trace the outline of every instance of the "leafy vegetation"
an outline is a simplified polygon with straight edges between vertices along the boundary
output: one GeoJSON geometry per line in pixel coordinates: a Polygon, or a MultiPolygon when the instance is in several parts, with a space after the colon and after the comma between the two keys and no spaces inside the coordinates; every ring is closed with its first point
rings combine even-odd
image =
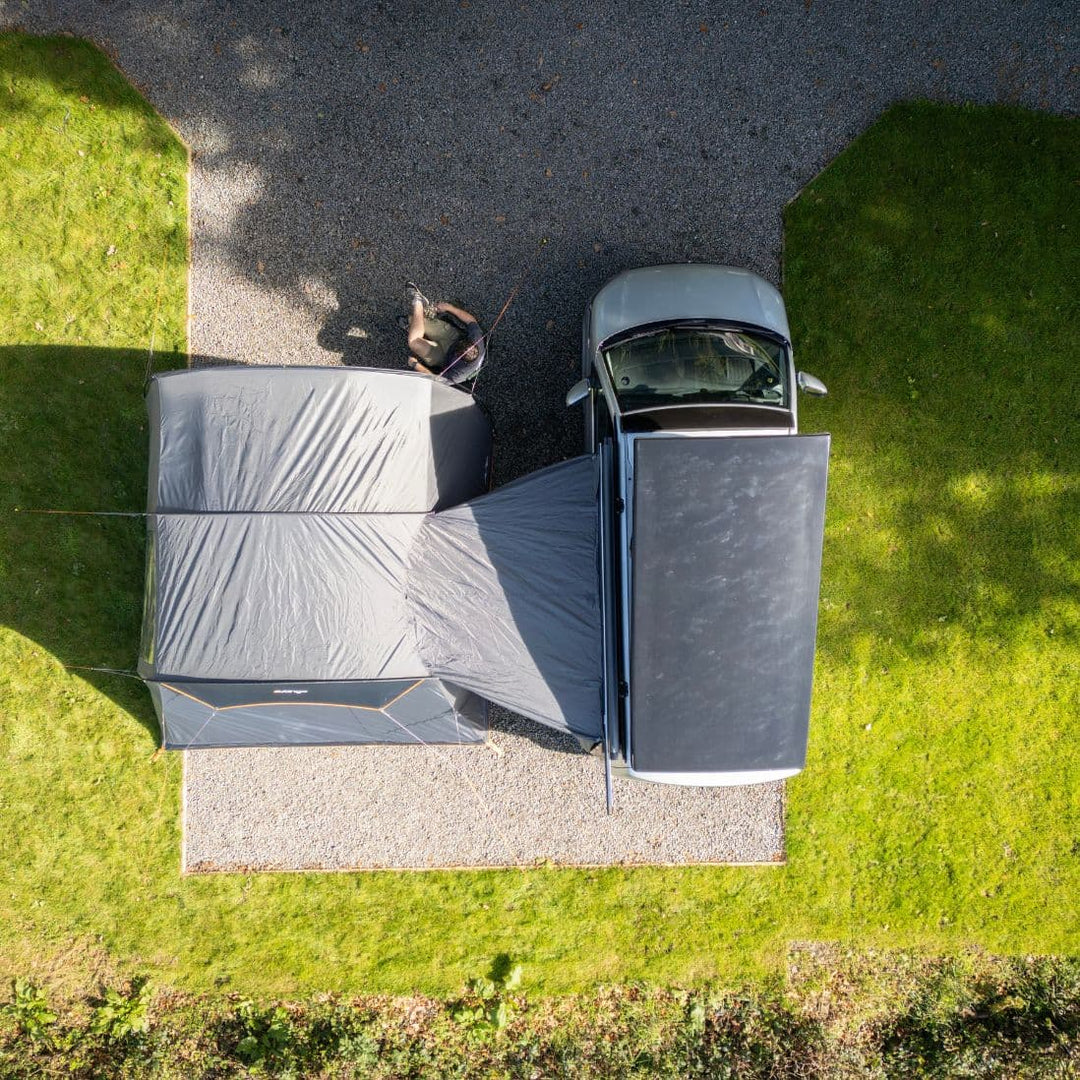
{"type": "Polygon", "coordinates": [[[100,1002],[75,1001],[52,1022],[49,1040],[21,1041],[12,1020],[0,1026],[0,1076],[37,1074],[95,1077],[269,1076],[377,1077],[427,1076],[500,1077],[903,1077],[1066,1077],[1080,1062],[1080,965],[1073,961],[997,959],[975,954],[941,961],[901,954],[842,954],[833,950],[801,949],[792,953],[787,981],[734,992],[704,986],[691,991],[632,986],[535,1001],[512,986],[522,969],[501,957],[491,978],[474,979],[459,1000],[324,996],[308,1001],[257,1005],[247,999],[158,994],[149,1024],[120,1042],[101,1039],[100,1002]],[[491,1020],[488,1008],[495,998],[514,1007],[501,1023],[491,1020]],[[468,1003],[482,1000],[480,1024],[468,1003]]]}
{"type": "Polygon", "coordinates": [[[33,1043],[49,1048],[51,1044],[50,1030],[59,1017],[48,1006],[47,996],[42,988],[24,979],[17,978],[12,980],[12,998],[3,1008],[4,1014],[12,1020],[16,1034],[26,1037],[33,1043]]]}
{"type": "MultiPolygon", "coordinates": [[[[155,753],[158,735],[147,694],[134,679],[68,665],[129,669],[137,652],[144,538],[138,519],[44,516],[29,509],[142,509],[146,459],[142,388],[148,367],[185,362],[186,183],[185,149],[99,52],[82,42],[0,35],[0,208],[20,228],[0,230],[0,460],[6,484],[0,502],[0,835],[5,917],[0,923],[0,967],[58,992],[92,983],[125,987],[138,972],[179,990],[290,998],[324,991],[456,994],[477,957],[511,953],[524,962],[534,994],[637,981],[698,985],[781,972],[791,939],[956,952],[973,943],[1001,953],[1076,952],[1078,762],[1069,741],[1077,710],[1077,445],[1071,364],[1076,348],[1077,248],[1066,227],[1077,220],[1077,121],[1010,110],[899,106],[856,143],[788,210],[785,285],[802,364],[830,383],[830,399],[804,403],[803,427],[835,434],[810,767],[789,788],[786,867],[335,875],[179,876],[179,758],[155,753]]],[[[252,1067],[276,1059],[297,1015],[205,1003],[226,1011],[252,1067]]],[[[516,991],[476,986],[460,999],[486,1019],[466,1026],[490,1044],[505,1000],[505,1032],[517,1031],[516,991]]],[[[365,1030],[327,1003],[319,1031],[347,1031],[359,1058],[373,1052],[365,1030]]],[[[697,990],[678,1005],[680,1032],[714,1021],[697,990]]],[[[924,1055],[971,1029],[945,1015],[924,1055]]],[[[762,1004],[754,1032],[786,1031],[786,1014],[762,1004]]],[[[623,1033],[625,1052],[652,1054],[637,1029],[623,1033]]],[[[157,1038],[132,1030],[116,1045],[157,1038]]]]}
{"type": "Polygon", "coordinates": [[[135,978],[125,994],[113,988],[107,988],[101,1000],[94,1005],[93,1016],[88,1028],[91,1033],[105,1037],[107,1041],[118,1042],[149,1029],[149,1009],[153,990],[146,978],[135,978]]]}
{"type": "Polygon", "coordinates": [[[499,1032],[505,1029],[514,1014],[514,1004],[510,994],[520,987],[523,969],[520,964],[513,964],[505,954],[497,959],[487,977],[475,977],[467,982],[465,995],[452,1006],[452,1015],[455,1021],[466,1025],[479,1032],[499,1032]]]}

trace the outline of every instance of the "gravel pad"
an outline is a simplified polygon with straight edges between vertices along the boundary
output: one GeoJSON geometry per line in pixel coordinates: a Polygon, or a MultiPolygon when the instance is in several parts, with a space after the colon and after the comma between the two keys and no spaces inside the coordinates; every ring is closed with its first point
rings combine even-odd
{"type": "Polygon", "coordinates": [[[735,863],[780,862],[783,858],[783,783],[724,789],[681,788],[615,779],[615,813],[606,814],[602,759],[583,754],[572,740],[499,710],[493,710],[491,742],[483,746],[343,747],[204,750],[186,752],[184,775],[184,871],[493,867],[551,864],[567,865],[735,863]]]}

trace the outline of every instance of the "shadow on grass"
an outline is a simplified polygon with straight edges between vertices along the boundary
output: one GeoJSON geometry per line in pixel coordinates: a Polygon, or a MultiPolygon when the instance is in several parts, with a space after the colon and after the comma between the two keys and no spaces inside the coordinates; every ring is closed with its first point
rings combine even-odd
{"type": "Polygon", "coordinates": [[[1066,611],[1075,597],[1076,523],[1080,518],[1080,483],[1075,456],[1062,453],[1061,439],[1040,436],[1036,427],[1009,423],[1009,406],[996,410],[974,390],[970,399],[979,403],[970,408],[920,406],[916,415],[902,398],[879,397],[871,407],[878,418],[869,431],[866,419],[848,410],[828,425],[843,433],[836,438],[835,469],[826,552],[824,602],[839,605],[822,623],[821,648],[849,651],[852,628],[884,641],[901,640],[908,656],[933,656],[956,632],[1004,647],[1038,634],[1051,638],[1075,631],[1066,611]]]}
{"type": "Polygon", "coordinates": [[[1007,109],[962,109],[912,102],[894,107],[805,190],[786,212],[785,288],[801,362],[830,385],[829,401],[805,403],[801,427],[831,429],[834,443],[824,575],[821,649],[849,654],[852,631],[902,643],[907,655],[932,656],[957,632],[1002,646],[1076,633],[1073,603],[1080,499],[1080,460],[1074,375],[1076,305],[1072,287],[1080,268],[1065,222],[1076,218],[1075,122],[1007,109]]]}
{"type": "MultiPolygon", "coordinates": [[[[51,83],[57,92],[91,108],[101,108],[113,113],[122,111],[142,122],[146,140],[141,149],[149,153],[166,153],[174,148],[176,136],[160,120],[153,108],[116,66],[102,63],[102,51],[88,41],[66,36],[30,37],[11,31],[0,32],[0,46],[6,93],[0,95],[0,119],[33,116],[42,124],[54,120],[54,110],[44,102],[38,84],[44,81],[51,83]]],[[[65,135],[72,119],[69,109],[62,122],[65,135]]],[[[79,135],[69,134],[75,146],[79,135]]]]}
{"type": "MultiPolygon", "coordinates": [[[[106,517],[29,513],[42,510],[113,511],[139,514],[146,508],[147,428],[143,391],[147,360],[146,350],[34,346],[0,346],[0,462],[6,489],[0,507],[0,623],[43,647],[63,665],[135,670],[142,612],[145,529],[142,517],[106,517]]],[[[149,696],[140,682],[128,677],[89,671],[76,672],[137,719],[157,738],[158,728],[149,696]]],[[[171,356],[171,366],[182,366],[187,357],[171,356]]]]}

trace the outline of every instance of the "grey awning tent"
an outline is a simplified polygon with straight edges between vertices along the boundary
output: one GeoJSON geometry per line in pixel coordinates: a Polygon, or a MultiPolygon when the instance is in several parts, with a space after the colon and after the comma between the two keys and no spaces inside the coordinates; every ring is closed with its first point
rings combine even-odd
{"type": "Polygon", "coordinates": [[[486,490],[492,436],[489,423],[470,397],[436,380],[406,372],[367,369],[235,366],[166,373],[153,379],[148,396],[151,436],[148,510],[153,513],[190,512],[326,513],[425,512],[458,504],[486,490]]]}
{"type": "Polygon", "coordinates": [[[147,580],[140,673],[150,686],[167,747],[374,742],[471,742],[484,738],[487,713],[478,695],[585,738],[600,736],[600,626],[596,563],[596,464],[589,458],[554,467],[485,497],[491,442],[490,427],[472,398],[436,380],[414,374],[365,369],[230,367],[171,373],[154,378],[147,398],[151,422],[147,580]],[[541,594],[565,598],[540,606],[541,594]]]}

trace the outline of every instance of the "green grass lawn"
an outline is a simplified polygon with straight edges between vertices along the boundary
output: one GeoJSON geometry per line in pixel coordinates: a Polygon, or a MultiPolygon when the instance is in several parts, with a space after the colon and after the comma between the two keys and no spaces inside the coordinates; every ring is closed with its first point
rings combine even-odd
{"type": "Polygon", "coordinates": [[[155,754],[157,733],[148,696],[135,680],[64,669],[63,664],[132,668],[140,623],[143,527],[138,519],[30,516],[13,507],[142,509],[145,478],[143,385],[147,368],[184,362],[186,151],[98,52],[74,40],[0,36],[0,215],[20,228],[0,230],[0,454],[5,482],[0,510],[0,881],[0,969],[73,982],[139,971],[166,985],[292,996],[322,989],[450,993],[502,952],[523,962],[528,990],[559,991],[603,982],[733,980],[780,967],[790,941],[816,938],[947,953],[973,944],[997,952],[1076,952],[1077,810],[1078,451],[1074,384],[1078,123],[1014,110],[899,106],[853,146],[788,210],[785,288],[801,364],[830,384],[830,399],[803,403],[803,429],[834,432],[811,752],[807,771],[789,785],[787,867],[179,877],[179,756],[155,754]]]}
{"type": "Polygon", "coordinates": [[[956,108],[923,103],[895,106],[808,187],[785,215],[785,290],[800,362],[831,385],[830,400],[806,403],[803,428],[834,432],[822,595],[813,743],[807,775],[791,785],[789,871],[810,906],[824,908],[826,876],[847,933],[881,942],[891,938],[936,949],[964,939],[1007,950],[1075,951],[1080,881],[1077,843],[1080,584],[1080,437],[1077,430],[1079,156],[1077,122],[1002,108],[956,108]]]}

